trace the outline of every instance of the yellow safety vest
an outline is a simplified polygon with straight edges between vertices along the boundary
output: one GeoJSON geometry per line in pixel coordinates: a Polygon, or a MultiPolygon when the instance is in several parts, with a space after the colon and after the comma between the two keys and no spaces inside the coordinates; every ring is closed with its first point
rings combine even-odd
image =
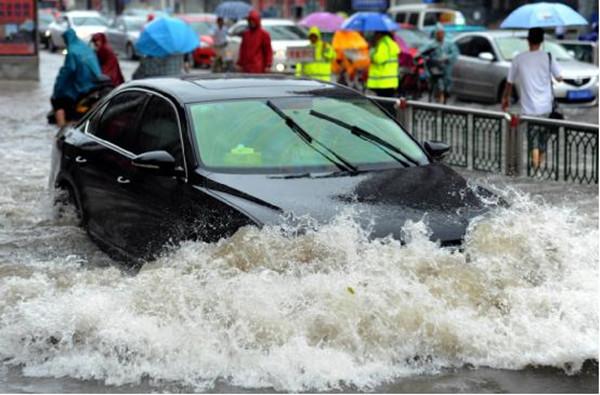
{"type": "Polygon", "coordinates": [[[335,56],[335,53],[329,44],[319,40],[314,46],[314,61],[310,62],[300,63],[296,65],[296,76],[300,77],[304,77],[326,81],[330,81],[331,76],[332,62],[335,56]]]}
{"type": "Polygon", "coordinates": [[[378,42],[371,56],[371,62],[369,68],[369,73],[367,83],[367,88],[378,89],[382,89],[397,88],[399,84],[398,71],[398,57],[400,49],[394,40],[388,36],[383,36],[378,42]]]}

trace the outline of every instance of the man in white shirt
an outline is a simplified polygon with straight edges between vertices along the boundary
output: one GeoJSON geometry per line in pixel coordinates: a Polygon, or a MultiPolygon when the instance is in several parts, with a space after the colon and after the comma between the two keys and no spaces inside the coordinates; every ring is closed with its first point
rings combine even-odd
{"type": "MultiPolygon", "coordinates": [[[[552,112],[553,101],[552,82],[552,76],[558,81],[562,80],[560,67],[556,61],[550,57],[548,53],[540,49],[544,39],[544,31],[540,28],[531,28],[528,34],[529,51],[521,53],[514,58],[509,72],[502,102],[503,112],[508,110],[513,87],[516,82],[519,87],[521,114],[529,116],[546,117],[552,112]]],[[[547,139],[545,133],[539,132],[532,153],[532,165],[537,169],[543,158],[547,139]]]]}
{"type": "Polygon", "coordinates": [[[225,51],[227,44],[227,28],[224,23],[224,19],[221,17],[217,17],[217,27],[213,34],[213,47],[215,51],[215,57],[213,63],[213,72],[222,72],[224,64],[225,59],[225,51]]]}

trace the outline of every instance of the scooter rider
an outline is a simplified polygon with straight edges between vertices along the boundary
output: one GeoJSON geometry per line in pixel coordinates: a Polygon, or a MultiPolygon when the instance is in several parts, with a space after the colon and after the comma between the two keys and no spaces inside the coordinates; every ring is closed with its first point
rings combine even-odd
{"type": "Polygon", "coordinates": [[[75,31],[70,28],[63,33],[63,37],[66,47],[67,53],[64,63],[59,72],[54,85],[53,95],[51,99],[52,107],[55,112],[56,124],[60,127],[65,126],[68,121],[74,119],[77,100],[92,90],[100,83],[109,79],[102,74],[95,51],[77,37],[75,31]]]}

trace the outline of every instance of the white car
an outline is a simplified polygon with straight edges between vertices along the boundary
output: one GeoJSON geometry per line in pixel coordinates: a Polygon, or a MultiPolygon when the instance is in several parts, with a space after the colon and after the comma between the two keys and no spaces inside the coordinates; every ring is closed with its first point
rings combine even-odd
{"type": "Polygon", "coordinates": [[[436,5],[420,4],[409,4],[390,7],[387,12],[392,19],[399,24],[409,24],[420,30],[435,26],[439,22],[452,25],[464,25],[466,22],[464,15],[459,11],[453,9],[441,7],[436,5]]]}
{"type": "Polygon", "coordinates": [[[51,23],[48,28],[49,35],[49,47],[52,52],[65,47],[64,41],[62,35],[69,27],[73,28],[79,38],[87,43],[93,34],[100,32],[105,33],[109,24],[107,19],[102,16],[99,12],[93,11],[71,11],[63,13],[61,17],[51,23]]]}
{"type": "MultiPolygon", "coordinates": [[[[261,24],[262,28],[268,32],[271,38],[271,43],[273,51],[273,63],[271,71],[280,73],[285,72],[293,72],[295,65],[287,61],[286,51],[288,47],[302,47],[310,44],[306,30],[289,20],[281,19],[262,19],[261,24]]],[[[228,42],[226,50],[226,57],[231,61],[236,62],[238,57],[242,33],[248,28],[246,19],[239,21],[230,28],[228,34],[228,42]]]]}

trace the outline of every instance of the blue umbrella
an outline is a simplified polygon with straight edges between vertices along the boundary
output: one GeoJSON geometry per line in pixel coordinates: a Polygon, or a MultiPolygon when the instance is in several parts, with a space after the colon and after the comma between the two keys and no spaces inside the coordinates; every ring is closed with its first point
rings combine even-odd
{"type": "Polygon", "coordinates": [[[136,51],[143,55],[158,57],[165,57],[174,54],[184,54],[192,51],[200,45],[197,33],[185,22],[177,18],[164,17],[155,20],[145,26],[136,44],[136,51]]]}
{"type": "Polygon", "coordinates": [[[341,28],[346,30],[367,31],[393,31],[399,28],[397,24],[390,19],[387,15],[374,12],[356,12],[342,24],[341,28]]]}
{"type": "Polygon", "coordinates": [[[504,20],[500,26],[501,28],[516,29],[522,28],[527,29],[535,27],[542,27],[540,28],[563,26],[586,25],[588,24],[585,18],[571,8],[563,4],[557,3],[534,3],[521,6],[515,10],[504,20]]]}
{"type": "Polygon", "coordinates": [[[215,14],[220,17],[230,19],[242,19],[247,17],[249,12],[253,7],[247,3],[240,1],[225,1],[217,6],[215,10],[215,14]]]}

